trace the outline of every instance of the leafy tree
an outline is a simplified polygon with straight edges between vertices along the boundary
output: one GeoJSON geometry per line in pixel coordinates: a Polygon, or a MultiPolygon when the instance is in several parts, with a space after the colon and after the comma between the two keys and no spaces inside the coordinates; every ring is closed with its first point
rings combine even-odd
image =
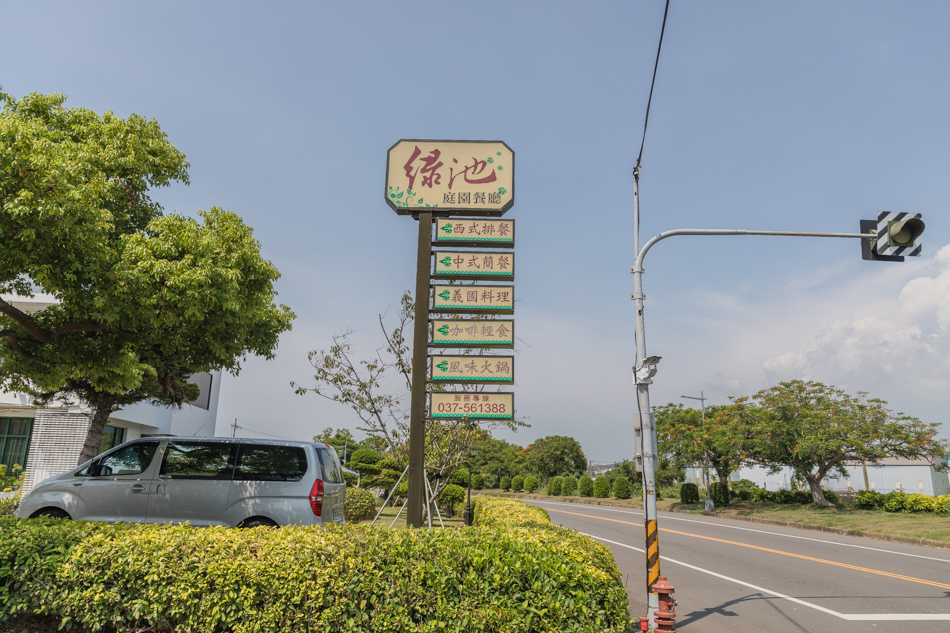
{"type": "Polygon", "coordinates": [[[750,460],[777,470],[783,466],[793,467],[796,476],[808,483],[815,505],[830,506],[821,489],[821,481],[831,471],[847,477],[846,462],[865,462],[875,464],[887,457],[923,458],[933,460],[933,456],[950,453],[946,442],[937,438],[939,425],[887,410],[885,401],[877,399],[868,400],[865,392],[853,397],[838,389],[817,382],[796,380],[782,383],[748,398],[736,398],[736,418],[742,425],[750,460]]]}
{"type": "MultiPolygon", "coordinates": [[[[359,418],[364,425],[359,429],[386,442],[387,450],[398,459],[408,461],[409,419],[408,407],[412,381],[411,351],[404,335],[407,330],[411,331],[414,314],[414,302],[410,292],[402,296],[401,307],[395,327],[388,326],[382,314],[377,317],[386,344],[369,360],[356,360],[351,340],[352,330],[333,336],[333,344],[329,350],[312,351],[308,353],[308,360],[315,370],[313,388],[290,382],[298,395],[312,393],[349,407],[359,418]]],[[[461,420],[428,420],[426,424],[425,451],[425,467],[430,476],[437,475],[432,493],[434,498],[449,481],[446,476],[455,470],[461,463],[469,461],[469,450],[478,441],[488,436],[493,429],[503,427],[514,430],[527,424],[519,421],[505,420],[480,420],[467,424],[461,420]]]]}
{"type": "Polygon", "coordinates": [[[361,448],[352,453],[351,458],[345,465],[360,474],[360,479],[359,486],[368,487],[372,485],[371,479],[367,479],[366,486],[363,486],[363,479],[372,477],[379,474],[381,470],[379,464],[381,457],[377,452],[371,449],[361,448]]]}
{"type": "Polygon", "coordinates": [[[744,436],[736,419],[737,407],[733,405],[706,407],[705,429],[701,411],[685,407],[678,403],[671,403],[654,409],[659,451],[674,467],[682,469],[688,466],[703,466],[704,456],[720,481],[728,484],[730,474],[740,467],[744,453],[744,436]]]}
{"type": "Polygon", "coordinates": [[[503,440],[494,438],[486,434],[475,440],[474,445],[478,450],[478,455],[470,460],[476,470],[485,473],[491,473],[500,478],[504,476],[512,477],[527,470],[528,466],[527,454],[522,447],[503,440]]]}
{"type": "Polygon", "coordinates": [[[579,443],[571,437],[559,436],[547,436],[537,440],[526,449],[529,467],[545,480],[551,476],[571,474],[572,475],[585,470],[587,466],[587,461],[579,443]]]}
{"type": "Polygon", "coordinates": [[[30,298],[40,294],[52,297],[54,305],[29,313],[0,298],[0,389],[32,393],[40,404],[54,400],[86,402],[95,410],[79,461],[93,457],[107,419],[116,409],[143,400],[179,407],[197,397],[197,387],[188,383],[191,374],[225,368],[235,374],[248,353],[271,358],[280,333],[289,329],[294,315],[286,306],[274,306],[276,269],[260,256],[260,248],[251,231],[235,214],[213,207],[196,219],[164,214],[161,206],[150,197],[150,188],[188,181],[186,157],[171,144],[156,122],[134,114],[125,119],[80,108],[65,108],[65,96],[32,94],[18,100],[0,92],[0,292],[30,298]]]}

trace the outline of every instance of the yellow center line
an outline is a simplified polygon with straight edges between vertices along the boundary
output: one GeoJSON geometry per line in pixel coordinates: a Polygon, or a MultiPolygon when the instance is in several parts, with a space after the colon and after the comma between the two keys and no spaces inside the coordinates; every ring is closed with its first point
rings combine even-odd
{"type": "MultiPolygon", "coordinates": [[[[841,567],[859,571],[932,586],[945,589],[950,589],[950,585],[933,581],[867,568],[852,565],[783,551],[749,544],[663,528],[659,528],[660,531],[743,547],[777,554],[841,567]]],[[[635,526],[640,526],[644,524],[586,514],[545,508],[549,512],[555,512],[635,526]]]]}

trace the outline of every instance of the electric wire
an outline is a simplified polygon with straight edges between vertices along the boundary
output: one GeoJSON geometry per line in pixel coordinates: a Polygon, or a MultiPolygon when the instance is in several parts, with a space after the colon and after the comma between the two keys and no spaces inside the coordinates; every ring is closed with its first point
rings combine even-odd
{"type": "Polygon", "coordinates": [[[664,12],[657,52],[645,116],[643,133],[640,150],[638,155],[634,171],[635,177],[637,174],[637,170],[642,166],[641,163],[645,142],[649,116],[659,61],[668,13],[670,0],[666,0],[664,12]]]}

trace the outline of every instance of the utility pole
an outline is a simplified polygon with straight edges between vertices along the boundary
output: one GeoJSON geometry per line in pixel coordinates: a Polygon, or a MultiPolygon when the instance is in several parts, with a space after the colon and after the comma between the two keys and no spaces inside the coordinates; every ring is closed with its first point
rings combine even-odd
{"type": "Polygon", "coordinates": [[[242,428],[244,427],[240,427],[237,423],[238,419],[236,418],[235,417],[234,422],[231,426],[232,426],[232,438],[236,437],[236,431],[238,428],[242,428]]]}
{"type": "MultiPolygon", "coordinates": [[[[705,504],[704,506],[705,512],[709,513],[714,510],[714,503],[710,496],[708,453],[704,442],[703,447],[703,469],[702,471],[705,490],[705,504]]],[[[682,395],[681,398],[697,400],[701,401],[702,430],[705,439],[705,400],[704,393],[702,390],[700,397],[682,395]]]]}

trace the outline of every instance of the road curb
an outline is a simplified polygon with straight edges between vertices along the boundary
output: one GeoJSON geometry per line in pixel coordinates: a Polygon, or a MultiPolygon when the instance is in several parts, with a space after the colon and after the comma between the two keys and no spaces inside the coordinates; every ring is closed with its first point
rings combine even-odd
{"type": "MultiPolygon", "coordinates": [[[[726,514],[716,512],[706,515],[724,519],[731,519],[748,522],[810,530],[890,542],[915,545],[945,550],[950,550],[950,544],[942,541],[920,538],[902,536],[832,527],[750,517],[742,515],[726,514]]],[[[696,514],[677,510],[667,510],[668,512],[686,514],[696,514]]]]}

